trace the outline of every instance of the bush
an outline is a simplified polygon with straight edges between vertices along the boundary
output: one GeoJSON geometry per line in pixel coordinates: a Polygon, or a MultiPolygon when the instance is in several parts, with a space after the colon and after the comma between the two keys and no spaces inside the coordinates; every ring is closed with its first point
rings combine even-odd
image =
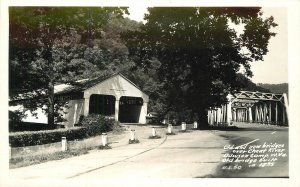
{"type": "Polygon", "coordinates": [[[81,123],[81,126],[86,128],[88,136],[94,136],[99,135],[104,132],[111,131],[114,127],[114,120],[101,115],[94,114],[90,114],[90,115],[84,118],[81,123]]]}
{"type": "Polygon", "coordinates": [[[9,132],[13,132],[28,131],[36,131],[47,130],[51,130],[56,129],[52,126],[47,125],[49,124],[43,123],[39,123],[23,122],[11,122],[10,120],[9,125],[9,132]]]}
{"type": "Polygon", "coordinates": [[[78,140],[86,138],[93,136],[99,135],[104,132],[111,131],[114,127],[114,120],[105,117],[101,115],[92,114],[84,118],[83,119],[79,127],[70,128],[64,129],[46,130],[42,131],[34,131],[16,132],[10,133],[9,137],[9,141],[12,147],[31,146],[35,145],[39,145],[57,142],[61,141],[61,137],[65,137],[69,140],[78,140]]]}
{"type": "Polygon", "coordinates": [[[88,137],[88,134],[86,132],[86,128],[79,128],[59,129],[54,130],[38,131],[31,131],[33,132],[28,131],[22,132],[10,133],[9,137],[9,141],[12,147],[30,146],[37,145],[52,143],[61,141],[61,137],[66,137],[67,139],[68,140],[83,139],[88,137]]]}

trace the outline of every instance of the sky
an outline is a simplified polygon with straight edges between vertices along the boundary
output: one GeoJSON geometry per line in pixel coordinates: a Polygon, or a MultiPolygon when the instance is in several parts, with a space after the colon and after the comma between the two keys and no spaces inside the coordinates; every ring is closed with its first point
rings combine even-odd
{"type": "MultiPolygon", "coordinates": [[[[279,25],[271,30],[278,34],[270,39],[268,48],[269,50],[268,54],[264,56],[264,61],[256,61],[251,63],[251,69],[253,73],[253,78],[249,78],[255,83],[269,83],[273,84],[286,83],[288,82],[288,38],[287,33],[288,35],[287,24],[287,12],[286,8],[282,7],[263,7],[262,11],[267,18],[273,15],[275,22],[279,25]]],[[[130,13],[129,18],[138,21],[143,21],[144,14],[147,12],[147,7],[142,5],[138,5],[133,7],[129,7],[129,11],[130,13]]]]}

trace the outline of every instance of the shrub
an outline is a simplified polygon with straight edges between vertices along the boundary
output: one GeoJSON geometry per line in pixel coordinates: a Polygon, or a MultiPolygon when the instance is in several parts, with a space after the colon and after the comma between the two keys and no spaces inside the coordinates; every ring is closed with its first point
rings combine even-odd
{"type": "Polygon", "coordinates": [[[114,120],[101,115],[95,114],[90,114],[90,115],[84,118],[81,123],[81,126],[86,128],[88,136],[93,136],[100,135],[101,133],[109,131],[113,129],[114,127],[114,120]]]}
{"type": "Polygon", "coordinates": [[[9,141],[12,147],[30,146],[37,145],[52,143],[61,141],[61,137],[65,137],[69,140],[78,140],[86,138],[93,136],[99,135],[104,132],[110,131],[110,130],[114,129],[115,125],[114,124],[114,120],[105,117],[101,115],[92,114],[84,118],[83,119],[80,125],[82,127],[78,127],[63,129],[48,130],[38,131],[32,131],[16,132],[10,133],[9,137],[9,141]]]}
{"type": "Polygon", "coordinates": [[[11,122],[10,120],[9,125],[9,132],[13,132],[28,131],[36,131],[47,130],[51,130],[56,129],[52,126],[47,125],[49,124],[43,123],[39,123],[23,122],[11,122]]]}
{"type": "Polygon", "coordinates": [[[86,132],[86,128],[85,128],[80,127],[80,128],[59,129],[54,130],[38,131],[28,131],[22,132],[10,133],[9,137],[9,141],[12,147],[30,146],[37,145],[52,143],[61,141],[61,137],[66,137],[67,139],[68,140],[83,139],[88,137],[88,134],[86,132]]]}

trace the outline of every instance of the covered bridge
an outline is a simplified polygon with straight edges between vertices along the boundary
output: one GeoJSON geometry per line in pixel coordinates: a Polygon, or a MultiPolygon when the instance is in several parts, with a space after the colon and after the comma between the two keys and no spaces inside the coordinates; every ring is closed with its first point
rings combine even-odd
{"type": "MultiPolygon", "coordinates": [[[[80,116],[86,116],[90,114],[100,114],[111,117],[122,123],[139,123],[146,124],[147,106],[150,97],[146,94],[131,81],[121,74],[114,74],[110,76],[93,79],[86,79],[77,81],[78,85],[61,84],[55,86],[55,97],[68,102],[68,107],[64,109],[64,117],[67,121],[63,123],[67,127],[72,127],[79,122],[80,116]]],[[[39,112],[38,117],[41,119],[47,119],[43,113],[39,112]]]]}

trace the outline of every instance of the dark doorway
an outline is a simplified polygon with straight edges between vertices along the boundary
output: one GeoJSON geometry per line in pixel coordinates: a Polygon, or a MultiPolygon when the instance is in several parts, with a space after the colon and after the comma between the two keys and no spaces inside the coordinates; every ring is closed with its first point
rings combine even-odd
{"type": "Polygon", "coordinates": [[[110,95],[102,95],[94,94],[90,96],[89,107],[89,113],[92,114],[99,114],[107,116],[115,115],[115,102],[116,100],[114,96],[110,95]]]}
{"type": "Polygon", "coordinates": [[[123,123],[138,123],[139,121],[141,110],[141,109],[143,105],[143,99],[139,97],[126,97],[124,96],[120,98],[119,117],[119,121],[123,123]]]}

